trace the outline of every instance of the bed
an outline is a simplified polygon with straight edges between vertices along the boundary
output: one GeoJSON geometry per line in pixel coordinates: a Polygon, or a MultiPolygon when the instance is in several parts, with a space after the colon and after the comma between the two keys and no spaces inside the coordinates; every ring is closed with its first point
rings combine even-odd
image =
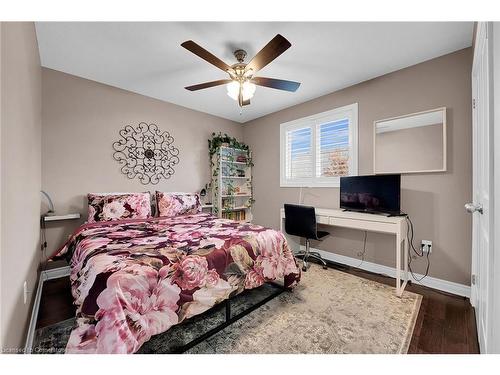
{"type": "Polygon", "coordinates": [[[206,213],[179,216],[121,220],[86,224],[80,227],[56,255],[66,257],[70,261],[72,293],[77,310],[77,324],[71,333],[65,353],[134,353],[152,336],[163,332],[189,318],[202,313],[219,303],[245,290],[258,287],[269,281],[283,281],[285,288],[292,289],[300,279],[300,271],[282,233],[265,227],[218,218],[206,213]]]}

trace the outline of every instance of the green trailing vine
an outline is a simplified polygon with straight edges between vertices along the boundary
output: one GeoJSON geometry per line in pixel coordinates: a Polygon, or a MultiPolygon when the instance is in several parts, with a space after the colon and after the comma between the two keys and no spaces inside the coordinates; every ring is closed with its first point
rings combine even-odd
{"type": "Polygon", "coordinates": [[[212,139],[208,140],[210,158],[214,155],[221,146],[224,146],[244,150],[248,152],[249,150],[248,145],[238,141],[236,138],[228,136],[225,132],[223,135],[220,131],[218,134],[212,132],[212,139]]]}
{"type": "Polygon", "coordinates": [[[222,134],[221,132],[217,133],[213,132],[212,135],[212,139],[208,140],[209,155],[211,163],[211,167],[213,167],[213,155],[215,155],[221,147],[227,147],[234,148],[246,151],[247,155],[247,165],[252,166],[254,165],[251,159],[249,150],[249,146],[233,137],[230,137],[227,133],[222,134]]]}

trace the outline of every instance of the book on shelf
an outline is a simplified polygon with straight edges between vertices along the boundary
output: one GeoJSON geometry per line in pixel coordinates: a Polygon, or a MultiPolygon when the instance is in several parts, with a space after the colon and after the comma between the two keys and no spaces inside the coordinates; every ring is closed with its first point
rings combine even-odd
{"type": "Polygon", "coordinates": [[[245,221],[246,219],[246,212],[243,208],[243,210],[233,211],[226,212],[222,212],[222,218],[227,219],[238,221],[245,221]]]}

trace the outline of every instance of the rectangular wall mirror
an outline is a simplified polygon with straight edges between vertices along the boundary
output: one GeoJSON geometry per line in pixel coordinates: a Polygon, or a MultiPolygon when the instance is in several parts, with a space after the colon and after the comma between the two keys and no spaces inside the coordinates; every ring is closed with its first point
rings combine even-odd
{"type": "Polygon", "coordinates": [[[441,172],[446,171],[446,107],[382,120],[374,121],[374,174],[395,173],[418,173],[441,172]]]}

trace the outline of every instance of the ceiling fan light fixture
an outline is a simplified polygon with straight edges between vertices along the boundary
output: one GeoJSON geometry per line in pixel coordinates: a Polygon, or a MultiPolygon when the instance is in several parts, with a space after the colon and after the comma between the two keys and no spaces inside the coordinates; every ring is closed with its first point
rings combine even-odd
{"type": "MultiPolygon", "coordinates": [[[[253,97],[256,90],[256,85],[248,81],[245,81],[242,85],[242,89],[243,101],[249,100],[253,97]]],[[[237,81],[233,81],[227,84],[227,95],[233,99],[233,100],[237,101],[238,99],[240,87],[240,83],[237,81]]]]}
{"type": "Polygon", "coordinates": [[[255,74],[273,61],[290,47],[291,43],[281,35],[278,34],[267,44],[247,63],[244,62],[246,55],[246,51],[239,49],[234,52],[234,56],[238,62],[230,66],[208,51],[191,40],[182,43],[181,46],[209,63],[225,72],[229,75],[229,79],[223,79],[185,87],[188,91],[195,91],[209,88],[217,86],[226,85],[228,96],[237,102],[240,108],[250,105],[250,99],[253,98],[256,89],[256,85],[289,92],[295,92],[301,84],[298,82],[262,77],[256,77],[255,74]]]}
{"type": "Polygon", "coordinates": [[[248,81],[245,81],[243,84],[243,100],[245,101],[250,99],[254,96],[256,89],[256,85],[248,81]]]}
{"type": "Polygon", "coordinates": [[[234,100],[238,100],[239,90],[239,84],[237,81],[233,81],[227,84],[227,95],[233,99],[234,100]]]}

